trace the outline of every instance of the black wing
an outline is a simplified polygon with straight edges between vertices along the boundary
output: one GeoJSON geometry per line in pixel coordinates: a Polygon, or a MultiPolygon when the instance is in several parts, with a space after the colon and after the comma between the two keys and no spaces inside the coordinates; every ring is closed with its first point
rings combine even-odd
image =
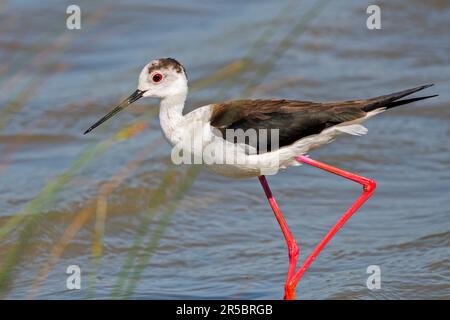
{"type": "MultiPolygon", "coordinates": [[[[371,111],[382,108],[387,109],[436,96],[436,95],[400,100],[399,99],[433,85],[425,85],[391,94],[368,99],[326,103],[317,103],[306,101],[282,100],[237,100],[214,105],[210,124],[220,130],[223,137],[226,137],[226,129],[241,129],[245,131],[250,129],[263,130],[279,129],[279,148],[288,145],[307,136],[318,134],[329,127],[364,117],[371,111]]],[[[269,150],[271,150],[270,135],[267,135],[269,150]]],[[[236,143],[236,138],[232,141],[236,143]]]]}
{"type": "MultiPolygon", "coordinates": [[[[246,131],[252,128],[258,132],[262,129],[266,129],[268,133],[266,137],[269,151],[273,149],[270,137],[270,130],[274,129],[278,130],[279,140],[278,147],[289,145],[304,137],[320,133],[325,129],[341,123],[358,119],[365,116],[366,112],[362,110],[360,104],[353,102],[349,102],[334,104],[324,104],[302,101],[280,100],[238,100],[222,104],[217,106],[213,113],[211,124],[221,131],[223,137],[227,137],[226,130],[229,129],[235,130],[240,129],[246,131]]],[[[233,135],[232,142],[236,143],[237,139],[233,135]]],[[[259,139],[258,143],[255,147],[259,150],[259,139]]],[[[244,142],[248,144],[253,144],[249,141],[244,142]]]]}

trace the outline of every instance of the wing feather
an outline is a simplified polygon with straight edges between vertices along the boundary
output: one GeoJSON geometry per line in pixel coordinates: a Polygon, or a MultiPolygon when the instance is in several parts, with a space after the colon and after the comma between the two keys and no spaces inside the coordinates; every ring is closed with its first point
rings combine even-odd
{"type": "MultiPolygon", "coordinates": [[[[253,129],[257,130],[264,129],[268,130],[279,129],[279,143],[278,147],[282,147],[291,144],[300,139],[310,135],[317,134],[330,127],[349,121],[353,121],[366,116],[366,112],[362,110],[362,106],[365,105],[365,100],[359,100],[336,103],[317,103],[306,101],[280,100],[237,100],[214,105],[211,120],[211,125],[219,129],[226,138],[226,129],[241,129],[245,131],[249,129],[253,129]]],[[[358,135],[365,133],[363,126],[355,126],[339,129],[340,131],[358,135]]],[[[268,138],[269,151],[271,145],[270,136],[268,138]]]]}

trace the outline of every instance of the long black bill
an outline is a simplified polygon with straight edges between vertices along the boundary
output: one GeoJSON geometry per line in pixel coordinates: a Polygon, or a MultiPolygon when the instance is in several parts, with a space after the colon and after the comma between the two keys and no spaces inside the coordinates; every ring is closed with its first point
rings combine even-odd
{"type": "Polygon", "coordinates": [[[97,127],[101,124],[109,119],[118,113],[122,110],[130,105],[134,102],[141,98],[145,92],[146,91],[137,90],[136,91],[123,101],[116,107],[111,111],[95,123],[89,128],[84,132],[84,135],[88,133],[97,127]]]}

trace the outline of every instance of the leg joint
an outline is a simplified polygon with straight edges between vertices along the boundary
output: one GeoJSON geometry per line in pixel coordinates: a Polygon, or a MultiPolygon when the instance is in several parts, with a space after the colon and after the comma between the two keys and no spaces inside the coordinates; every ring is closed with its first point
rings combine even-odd
{"type": "Polygon", "coordinates": [[[376,188],[376,181],[372,179],[366,179],[363,184],[363,187],[364,191],[369,192],[373,192],[376,188]]]}

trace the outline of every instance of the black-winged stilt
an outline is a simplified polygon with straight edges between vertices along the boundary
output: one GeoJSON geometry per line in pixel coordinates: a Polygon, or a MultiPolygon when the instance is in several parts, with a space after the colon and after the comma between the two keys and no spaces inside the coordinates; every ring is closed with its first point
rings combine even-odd
{"type": "Polygon", "coordinates": [[[296,284],[315,258],[334,235],[367,199],[371,197],[376,187],[375,181],[331,166],[314,160],[306,156],[310,150],[328,143],[341,133],[357,135],[365,134],[368,130],[360,124],[371,117],[391,108],[436,96],[432,95],[400,100],[404,97],[431,86],[426,85],[374,98],[339,102],[323,103],[279,99],[269,100],[237,100],[203,106],[183,115],[183,110],[188,91],[187,75],[183,66],[173,58],[165,58],[152,61],[143,68],[140,74],[137,90],[110,112],[85,131],[87,133],[125,108],[142,97],[153,97],[161,99],[159,115],[161,126],[168,141],[173,145],[172,160],[188,163],[192,156],[212,170],[219,174],[234,178],[258,177],[287,242],[289,257],[289,265],[285,288],[285,299],[294,299],[296,284]],[[363,193],[329,231],[297,271],[296,267],[299,254],[299,249],[271,192],[264,174],[274,174],[281,168],[285,168],[302,163],[310,165],[360,183],[363,187],[363,193]]]}

